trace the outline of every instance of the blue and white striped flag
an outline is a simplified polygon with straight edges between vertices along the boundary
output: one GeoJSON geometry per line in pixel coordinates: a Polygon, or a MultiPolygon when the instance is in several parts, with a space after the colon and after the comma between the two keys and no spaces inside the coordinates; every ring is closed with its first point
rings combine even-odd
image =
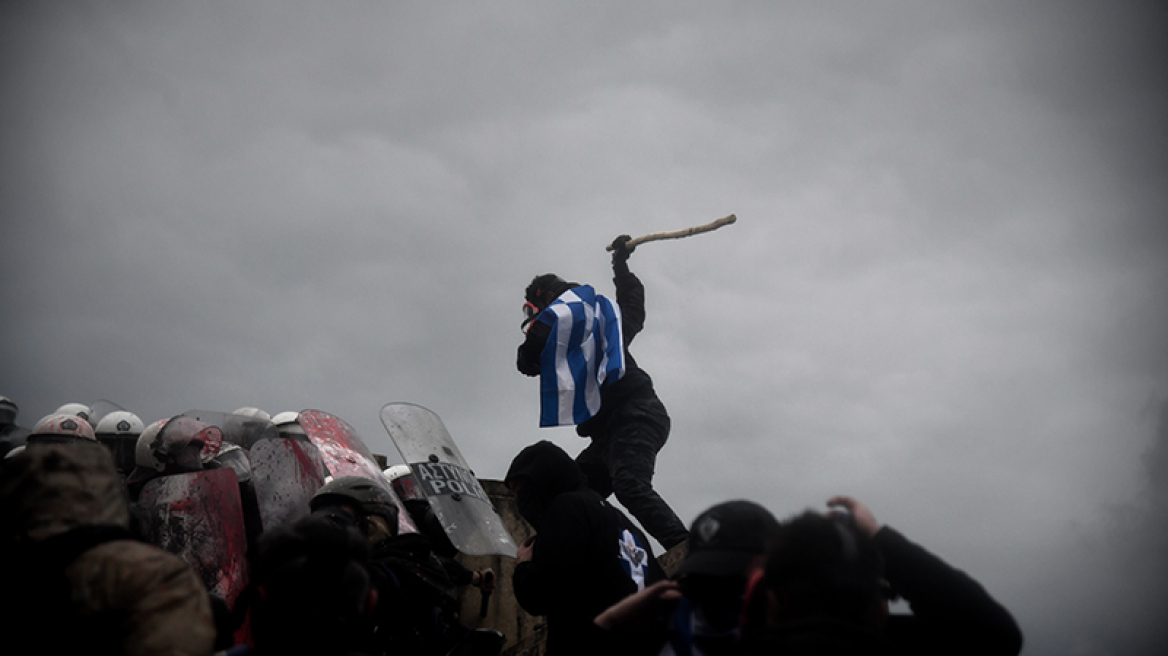
{"type": "Polygon", "coordinates": [[[551,331],[541,355],[541,427],[579,424],[596,414],[601,404],[600,388],[607,381],[614,382],[625,375],[625,363],[620,308],[588,285],[581,285],[566,291],[538,316],[537,320],[551,326],[551,331]]]}

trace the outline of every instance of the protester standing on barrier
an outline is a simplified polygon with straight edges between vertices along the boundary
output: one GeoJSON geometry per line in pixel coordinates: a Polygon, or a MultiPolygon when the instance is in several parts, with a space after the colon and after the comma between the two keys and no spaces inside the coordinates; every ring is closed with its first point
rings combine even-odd
{"type": "Polygon", "coordinates": [[[650,375],[638,366],[627,347],[645,326],[644,284],[628,269],[628,234],[614,240],[612,263],[617,300],[616,305],[587,285],[568,282],[553,274],[538,275],[526,289],[526,338],[518,348],[517,369],[528,376],[540,376],[541,400],[541,426],[576,425],[578,435],[593,439],[576,459],[590,486],[606,499],[611,493],[666,550],[689,537],[684,524],[651,485],[657,457],[670,432],[670,417],[655,391],[650,375]]]}

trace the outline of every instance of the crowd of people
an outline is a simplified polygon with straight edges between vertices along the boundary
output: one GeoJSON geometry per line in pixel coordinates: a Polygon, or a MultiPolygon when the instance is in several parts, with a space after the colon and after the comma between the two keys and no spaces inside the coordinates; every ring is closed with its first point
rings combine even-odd
{"type": "MultiPolygon", "coordinates": [[[[96,418],[87,408],[65,406],[26,431],[16,427],[16,405],[0,396],[0,528],[10,573],[1,616],[10,627],[31,630],[48,653],[171,654],[499,654],[506,637],[489,629],[471,630],[459,618],[458,587],[468,584],[493,589],[494,571],[465,569],[423,503],[402,504],[402,467],[378,479],[359,476],[326,477],[299,511],[266,526],[248,482],[249,451],[216,426],[183,415],[148,426],[118,409],[96,418]],[[156,495],[150,482],[193,477],[210,487],[212,472],[221,472],[236,503],[211,510],[239,509],[238,535],[219,536],[155,526],[143,495],[156,495]],[[133,466],[118,460],[135,430],[133,466]],[[418,531],[402,533],[398,517],[405,508],[418,531]],[[241,576],[246,586],[223,586],[223,579],[241,576]],[[102,419],[116,417],[112,431],[102,419]]],[[[579,463],[552,442],[540,441],[517,453],[505,477],[519,512],[536,534],[520,546],[511,583],[521,608],[547,618],[546,654],[1018,654],[1023,636],[1010,614],[974,580],[879,521],[863,503],[845,496],[830,499],[822,511],[808,510],[781,521],[760,504],[738,499],[720,503],[700,513],[687,529],[686,555],[671,578],[661,569],[644,530],[593,488],[579,463]],[[912,613],[889,613],[889,601],[905,599],[912,613]]],[[[278,440],[304,440],[293,422],[265,420],[278,440]]],[[[253,409],[225,415],[261,419],[253,409]]],[[[216,521],[230,524],[232,513],[221,513],[216,521]]]]}
{"type": "MultiPolygon", "coordinates": [[[[32,632],[47,653],[150,654],[305,654],[498,656],[507,640],[498,630],[469,628],[459,618],[461,586],[495,589],[495,572],[463,567],[442,523],[401,464],[381,471],[368,455],[319,427],[313,413],[268,413],[248,406],[229,413],[186,413],[149,424],[113,404],[65,404],[27,430],[16,425],[17,405],[0,396],[0,541],[12,573],[0,614],[9,627],[32,632]],[[335,438],[354,470],[327,464],[315,445],[335,438]]],[[[649,377],[627,350],[645,322],[644,287],[627,266],[633,240],[622,234],[611,244],[616,301],[553,274],[538,275],[525,290],[524,339],[517,352],[517,370],[540,379],[540,426],[572,425],[592,442],[575,458],[550,441],[539,441],[515,454],[504,481],[534,535],[518,546],[510,587],[520,608],[546,620],[544,651],[549,656],[612,654],[679,656],[846,654],[969,654],[1013,656],[1021,651],[1022,635],[1012,616],[973,579],[878,521],[866,505],[845,495],[781,521],[760,504],[736,498],[703,511],[688,528],[652,487],[656,459],[670,433],[670,418],[649,377]],[[671,577],[661,568],[648,536],[686,555],[671,577]],[[889,613],[889,601],[905,599],[912,613],[889,613]],[[613,493],[634,518],[607,501],[613,493]]]]}
{"type": "Polygon", "coordinates": [[[505,639],[498,631],[469,628],[460,621],[460,587],[494,590],[496,574],[489,568],[473,571],[463,566],[425,501],[404,493],[401,466],[380,471],[371,457],[367,469],[373,475],[332,475],[293,412],[272,417],[251,407],[216,415],[214,423],[185,414],[148,424],[111,404],[68,404],[38,421],[31,430],[18,427],[16,403],[0,396],[0,546],[8,562],[25,564],[9,576],[0,617],[8,629],[33,630],[38,649],[50,653],[145,654],[346,654],[497,655],[505,639]],[[282,446],[289,446],[296,471],[278,468],[274,495],[266,484],[263,473],[282,446]]]}
{"type": "Polygon", "coordinates": [[[506,478],[523,516],[537,528],[536,537],[521,549],[514,577],[516,598],[526,610],[548,616],[547,654],[618,654],[675,656],[849,654],[968,654],[1013,656],[1021,651],[1022,635],[1012,616],[974,580],[876,519],[870,508],[849,496],[832,497],[822,511],[809,509],[782,522],[760,504],[740,499],[719,503],[699,514],[689,529],[686,556],[671,578],[665,577],[640,529],[587,485],[585,477],[571,457],[549,442],[538,442],[516,456],[506,478]],[[900,598],[910,604],[910,614],[889,613],[889,601],[900,598]]]}
{"type": "Polygon", "coordinates": [[[825,512],[808,511],[781,523],[760,505],[742,499],[717,505],[701,514],[688,530],[651,485],[657,455],[666,443],[672,423],[648,376],[627,349],[646,321],[645,288],[627,263],[637,241],[623,234],[610,243],[616,303],[585,286],[549,273],[535,277],[525,291],[525,337],[517,353],[517,368],[522,374],[540,377],[541,426],[570,425],[592,442],[574,459],[550,442],[539,442],[518,453],[506,477],[523,517],[537,529],[535,538],[522,546],[514,576],[515,597],[527,611],[548,616],[548,654],[821,654],[926,653],[1014,654],[1021,650],[1021,633],[1010,615],[974,581],[876,520],[866,506],[848,496],[832,498],[825,512]],[[686,544],[688,555],[672,580],[665,580],[641,528],[667,549],[686,544]],[[888,600],[900,595],[914,611],[908,616],[889,616],[888,600]],[[612,493],[640,524],[640,528],[605,500],[612,493]]]}

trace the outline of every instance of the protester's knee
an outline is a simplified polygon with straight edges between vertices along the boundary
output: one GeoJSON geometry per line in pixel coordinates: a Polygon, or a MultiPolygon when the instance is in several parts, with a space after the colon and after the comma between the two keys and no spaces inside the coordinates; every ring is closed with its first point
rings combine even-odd
{"type": "Polygon", "coordinates": [[[619,476],[612,479],[612,490],[619,502],[627,508],[644,499],[651,498],[657,496],[649,480],[642,480],[634,477],[624,476],[619,476]]]}

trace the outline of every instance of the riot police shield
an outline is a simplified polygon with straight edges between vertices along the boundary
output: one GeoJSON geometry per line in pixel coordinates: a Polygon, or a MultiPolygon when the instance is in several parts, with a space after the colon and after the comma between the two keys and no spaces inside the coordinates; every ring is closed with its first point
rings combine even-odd
{"type": "Polygon", "coordinates": [[[237,445],[248,451],[254,443],[261,439],[278,437],[278,431],[276,427],[271,421],[257,417],[239,414],[200,410],[189,410],[181,415],[198,420],[210,425],[218,426],[222,431],[224,440],[237,445]]]}
{"type": "Polygon", "coordinates": [[[101,419],[112,412],[121,411],[126,410],[119,405],[110,401],[102,399],[92,403],[89,409],[87,420],[91,427],[96,428],[101,419]]]}
{"type": "Polygon", "coordinates": [[[138,501],[145,537],[151,543],[183,558],[202,579],[208,591],[224,598],[231,608],[248,581],[246,531],[237,478],[233,469],[225,468],[164,476],[149,481],[143,488],[138,501]]]}
{"type": "Polygon", "coordinates": [[[202,421],[186,415],[177,415],[166,421],[155,437],[150,447],[158,459],[172,468],[171,472],[187,472],[199,470],[218,455],[223,445],[223,431],[215,424],[202,421]]]}
{"type": "Polygon", "coordinates": [[[500,555],[514,558],[517,554],[517,546],[476,477],[467,464],[439,417],[427,408],[409,403],[389,403],[381,409],[380,418],[388,433],[411,470],[416,484],[427,497],[435,514],[450,540],[459,551],[468,555],[500,555]]]}
{"type": "Polygon", "coordinates": [[[313,495],[323,485],[328,472],[319,450],[310,441],[286,438],[264,438],[254,443],[249,452],[252,468],[252,475],[263,525],[266,530],[294,521],[309,514],[309,505],[313,495]]]}
{"type": "Polygon", "coordinates": [[[335,416],[316,410],[304,410],[299,413],[298,420],[310,441],[318,449],[331,476],[336,477],[353,475],[367,478],[388,491],[398,510],[398,533],[417,533],[418,530],[404,506],[384,477],[374,458],[353,427],[335,416]]]}

